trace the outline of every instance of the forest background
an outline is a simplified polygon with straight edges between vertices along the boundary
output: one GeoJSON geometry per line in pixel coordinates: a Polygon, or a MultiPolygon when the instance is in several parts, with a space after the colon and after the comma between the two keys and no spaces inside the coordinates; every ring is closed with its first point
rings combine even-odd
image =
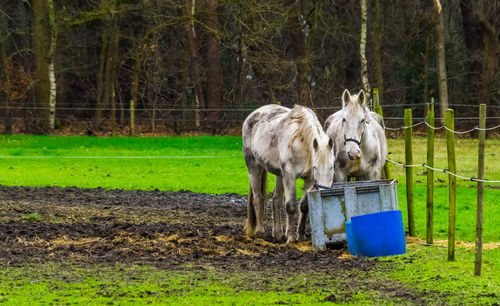
{"type": "Polygon", "coordinates": [[[0,6],[0,133],[11,133],[112,135],[181,134],[186,133],[237,134],[244,118],[255,108],[272,102],[291,107],[296,103],[313,107],[322,121],[341,106],[340,97],[345,87],[354,92],[366,86],[362,79],[363,60],[360,56],[363,1],[367,12],[366,53],[367,79],[372,88],[377,88],[386,120],[401,118],[403,108],[414,108],[414,117],[424,117],[424,104],[434,97],[438,108],[440,104],[439,57],[444,55],[448,101],[461,121],[454,125],[475,126],[479,102],[488,104],[488,125],[499,122],[500,104],[499,55],[500,3],[494,0],[404,1],[372,0],[355,1],[341,0],[282,1],[274,0],[71,0],[1,0],[0,6]],[[444,54],[438,52],[440,41],[444,43],[444,54]]]}

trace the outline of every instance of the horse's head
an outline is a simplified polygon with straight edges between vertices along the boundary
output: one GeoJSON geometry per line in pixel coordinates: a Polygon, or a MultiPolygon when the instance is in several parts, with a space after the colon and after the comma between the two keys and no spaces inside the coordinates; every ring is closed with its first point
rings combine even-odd
{"type": "Polygon", "coordinates": [[[333,140],[325,134],[315,138],[312,143],[313,150],[312,153],[312,157],[313,175],[315,184],[320,186],[329,187],[331,186],[333,181],[334,175],[334,159],[333,144],[333,140]]]}
{"type": "Polygon", "coordinates": [[[344,135],[340,135],[344,140],[345,151],[349,160],[361,160],[361,145],[366,128],[368,113],[368,109],[366,105],[366,95],[362,89],[357,95],[351,95],[347,88],[342,95],[342,103],[343,107],[342,112],[342,126],[341,130],[344,135]]]}

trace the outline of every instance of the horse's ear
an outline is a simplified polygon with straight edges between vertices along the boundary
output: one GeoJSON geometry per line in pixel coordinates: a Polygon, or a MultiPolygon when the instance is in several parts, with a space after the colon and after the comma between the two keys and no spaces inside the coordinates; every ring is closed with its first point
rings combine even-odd
{"type": "Polygon", "coordinates": [[[351,99],[351,95],[349,91],[347,90],[349,89],[345,89],[342,95],[342,107],[345,108],[345,106],[349,103],[351,99]]]}
{"type": "Polygon", "coordinates": [[[313,141],[313,148],[316,152],[318,148],[318,143],[316,137],[313,141]]]}
{"type": "Polygon", "coordinates": [[[329,138],[329,140],[328,145],[330,150],[333,149],[333,142],[332,138],[329,138]]]}
{"type": "Polygon", "coordinates": [[[361,106],[366,106],[366,95],[363,89],[361,89],[358,95],[358,101],[361,106]]]}

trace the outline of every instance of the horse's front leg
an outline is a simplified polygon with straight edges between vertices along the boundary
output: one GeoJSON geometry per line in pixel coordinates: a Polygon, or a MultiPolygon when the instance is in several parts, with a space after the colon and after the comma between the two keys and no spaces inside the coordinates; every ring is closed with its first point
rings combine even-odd
{"type": "Polygon", "coordinates": [[[300,241],[305,239],[305,228],[308,212],[308,206],[307,191],[312,187],[314,183],[314,179],[305,179],[304,181],[303,194],[301,199],[299,203],[299,221],[297,231],[297,240],[300,241]]]}
{"type": "Polygon", "coordinates": [[[362,175],[356,178],[358,180],[368,180],[370,181],[379,180],[381,176],[381,171],[376,169],[369,169],[362,175]]]}
{"type": "Polygon", "coordinates": [[[287,216],[287,221],[285,233],[287,239],[287,243],[291,243],[295,242],[294,228],[295,224],[296,214],[297,210],[296,195],[296,190],[295,177],[287,175],[283,177],[284,188],[285,194],[285,204],[287,216]]]}
{"type": "Polygon", "coordinates": [[[275,241],[283,241],[283,232],[281,218],[281,209],[283,201],[284,186],[283,185],[283,178],[279,176],[276,176],[276,185],[274,191],[272,200],[273,204],[273,224],[272,235],[275,241]]]}
{"type": "Polygon", "coordinates": [[[334,178],[334,182],[346,182],[348,177],[347,176],[346,169],[341,168],[336,165],[335,170],[334,178]]]}

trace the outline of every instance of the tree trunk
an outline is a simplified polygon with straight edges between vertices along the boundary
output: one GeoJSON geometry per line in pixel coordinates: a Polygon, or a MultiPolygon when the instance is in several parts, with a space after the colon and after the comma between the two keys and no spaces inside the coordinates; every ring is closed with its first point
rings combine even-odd
{"type": "MultiPolygon", "coordinates": [[[[3,32],[3,26],[0,30],[0,93],[0,106],[6,107],[4,112],[5,118],[5,134],[12,134],[12,122],[10,106],[10,80],[8,66],[8,62],[6,54],[6,36],[3,32]]],[[[2,25],[2,18],[3,14],[0,18],[0,25],[2,25]]],[[[0,11],[2,8],[0,6],[0,11]]]]}
{"type": "Polygon", "coordinates": [[[366,56],[366,48],[367,26],[367,5],[366,0],[361,0],[361,26],[360,45],[361,67],[361,79],[364,91],[369,101],[371,94],[371,90],[368,78],[368,68],[366,56]]]}
{"type": "Polygon", "coordinates": [[[195,0],[185,0],[185,13],[187,17],[188,15],[186,26],[186,34],[189,46],[190,51],[191,63],[191,67],[195,89],[195,122],[196,128],[200,128],[199,109],[201,107],[206,108],[205,98],[201,76],[201,69],[197,38],[194,25],[195,4],[195,0]]]}
{"type": "Polygon", "coordinates": [[[105,90],[105,69],[106,67],[108,50],[110,45],[109,40],[110,40],[110,36],[108,28],[108,23],[105,16],[103,19],[102,38],[100,55],[99,60],[99,69],[97,75],[97,82],[96,113],[96,127],[101,123],[105,106],[104,94],[105,90]]]}
{"type": "Polygon", "coordinates": [[[54,9],[52,0],[34,0],[32,5],[33,11],[33,35],[38,83],[37,99],[39,108],[40,108],[38,126],[43,134],[49,134],[53,133],[55,120],[56,92],[56,85],[54,63],[54,56],[56,44],[56,32],[54,21],[54,9]]]}
{"type": "Polygon", "coordinates": [[[444,23],[441,8],[440,0],[434,0],[434,8],[436,25],[435,30],[435,43],[437,50],[438,73],[439,83],[439,95],[440,115],[442,123],[444,123],[445,113],[449,106],[448,97],[447,81],[445,48],[444,39],[444,23]]]}
{"type": "Polygon", "coordinates": [[[110,83],[110,96],[111,114],[111,118],[112,136],[116,136],[117,123],[116,114],[116,86],[118,78],[119,58],[119,48],[120,26],[120,20],[119,5],[117,0],[115,3],[115,12],[113,12],[113,36],[112,45],[110,49],[110,63],[111,68],[110,83]]]}
{"type": "Polygon", "coordinates": [[[471,98],[474,104],[479,104],[479,94],[481,90],[481,77],[482,73],[481,50],[483,43],[483,30],[478,20],[474,15],[474,9],[473,0],[460,0],[460,8],[462,17],[464,37],[468,55],[468,80],[467,84],[468,88],[468,94],[471,98]]]}
{"type": "Polygon", "coordinates": [[[490,104],[495,78],[497,71],[500,53],[500,45],[496,28],[492,25],[486,17],[484,12],[479,12],[479,19],[484,31],[484,48],[483,69],[482,90],[481,88],[480,104],[490,104]]]}
{"type": "Polygon", "coordinates": [[[144,43],[141,38],[136,44],[134,55],[134,65],[132,83],[131,89],[130,112],[131,119],[130,120],[130,136],[135,136],[135,127],[133,123],[135,119],[133,110],[137,104],[139,85],[139,76],[141,71],[142,57],[144,50],[143,45],[144,43]]]}
{"type": "Polygon", "coordinates": [[[379,93],[379,105],[383,105],[384,83],[383,76],[382,55],[382,51],[381,47],[382,41],[382,34],[383,30],[382,25],[382,14],[380,6],[380,0],[374,0],[375,14],[375,21],[373,33],[374,55],[376,75],[377,82],[377,86],[379,93]]]}
{"type": "Polygon", "coordinates": [[[114,6],[106,15],[102,17],[103,27],[102,43],[100,57],[99,70],[97,80],[98,83],[97,98],[96,127],[101,123],[104,117],[104,111],[110,109],[110,116],[112,135],[116,135],[116,85],[118,77],[120,25],[120,6],[119,1],[115,0],[114,6]]]}
{"type": "Polygon", "coordinates": [[[306,45],[306,41],[300,22],[300,13],[299,2],[294,0],[289,0],[286,2],[288,13],[287,20],[287,24],[290,30],[291,40],[288,50],[291,58],[294,62],[297,70],[296,83],[296,87],[298,91],[298,103],[302,105],[312,106],[312,104],[308,77],[310,73],[309,61],[310,57],[312,40],[310,40],[309,47],[306,45]]]}
{"type": "MultiPolygon", "coordinates": [[[[426,35],[426,47],[424,57],[424,73],[423,77],[424,87],[424,91],[423,95],[424,99],[423,103],[430,103],[429,96],[428,84],[429,64],[429,55],[430,35],[426,35]]],[[[426,116],[427,112],[425,112],[426,116]]]]}
{"type": "Polygon", "coordinates": [[[55,65],[54,61],[56,49],[57,35],[55,22],[55,18],[54,5],[53,0],[47,0],[48,9],[49,25],[49,31],[50,39],[48,56],[49,62],[48,73],[49,71],[49,123],[50,133],[53,133],[55,126],[56,104],[56,96],[57,92],[55,70],[55,65]]]}
{"type": "Polygon", "coordinates": [[[103,81],[102,104],[98,108],[98,112],[102,113],[98,120],[98,124],[102,123],[104,109],[105,110],[109,109],[110,105],[111,95],[111,85],[112,79],[111,81],[112,69],[113,65],[112,64],[112,60],[111,56],[113,47],[113,34],[114,33],[110,32],[107,37],[109,41],[107,42],[108,46],[107,51],[104,57],[104,72],[103,81]]]}
{"type": "MultiPolygon", "coordinates": [[[[220,50],[219,41],[216,35],[219,30],[219,23],[217,11],[219,4],[218,0],[207,0],[207,15],[208,13],[207,26],[211,32],[208,33],[207,46],[207,51],[206,56],[208,64],[207,71],[207,103],[209,108],[216,109],[220,109],[221,107],[222,75],[220,57],[220,50]]],[[[209,127],[215,134],[220,129],[220,125],[217,120],[220,119],[220,111],[213,110],[208,113],[209,121],[211,126],[209,127]]]]}

